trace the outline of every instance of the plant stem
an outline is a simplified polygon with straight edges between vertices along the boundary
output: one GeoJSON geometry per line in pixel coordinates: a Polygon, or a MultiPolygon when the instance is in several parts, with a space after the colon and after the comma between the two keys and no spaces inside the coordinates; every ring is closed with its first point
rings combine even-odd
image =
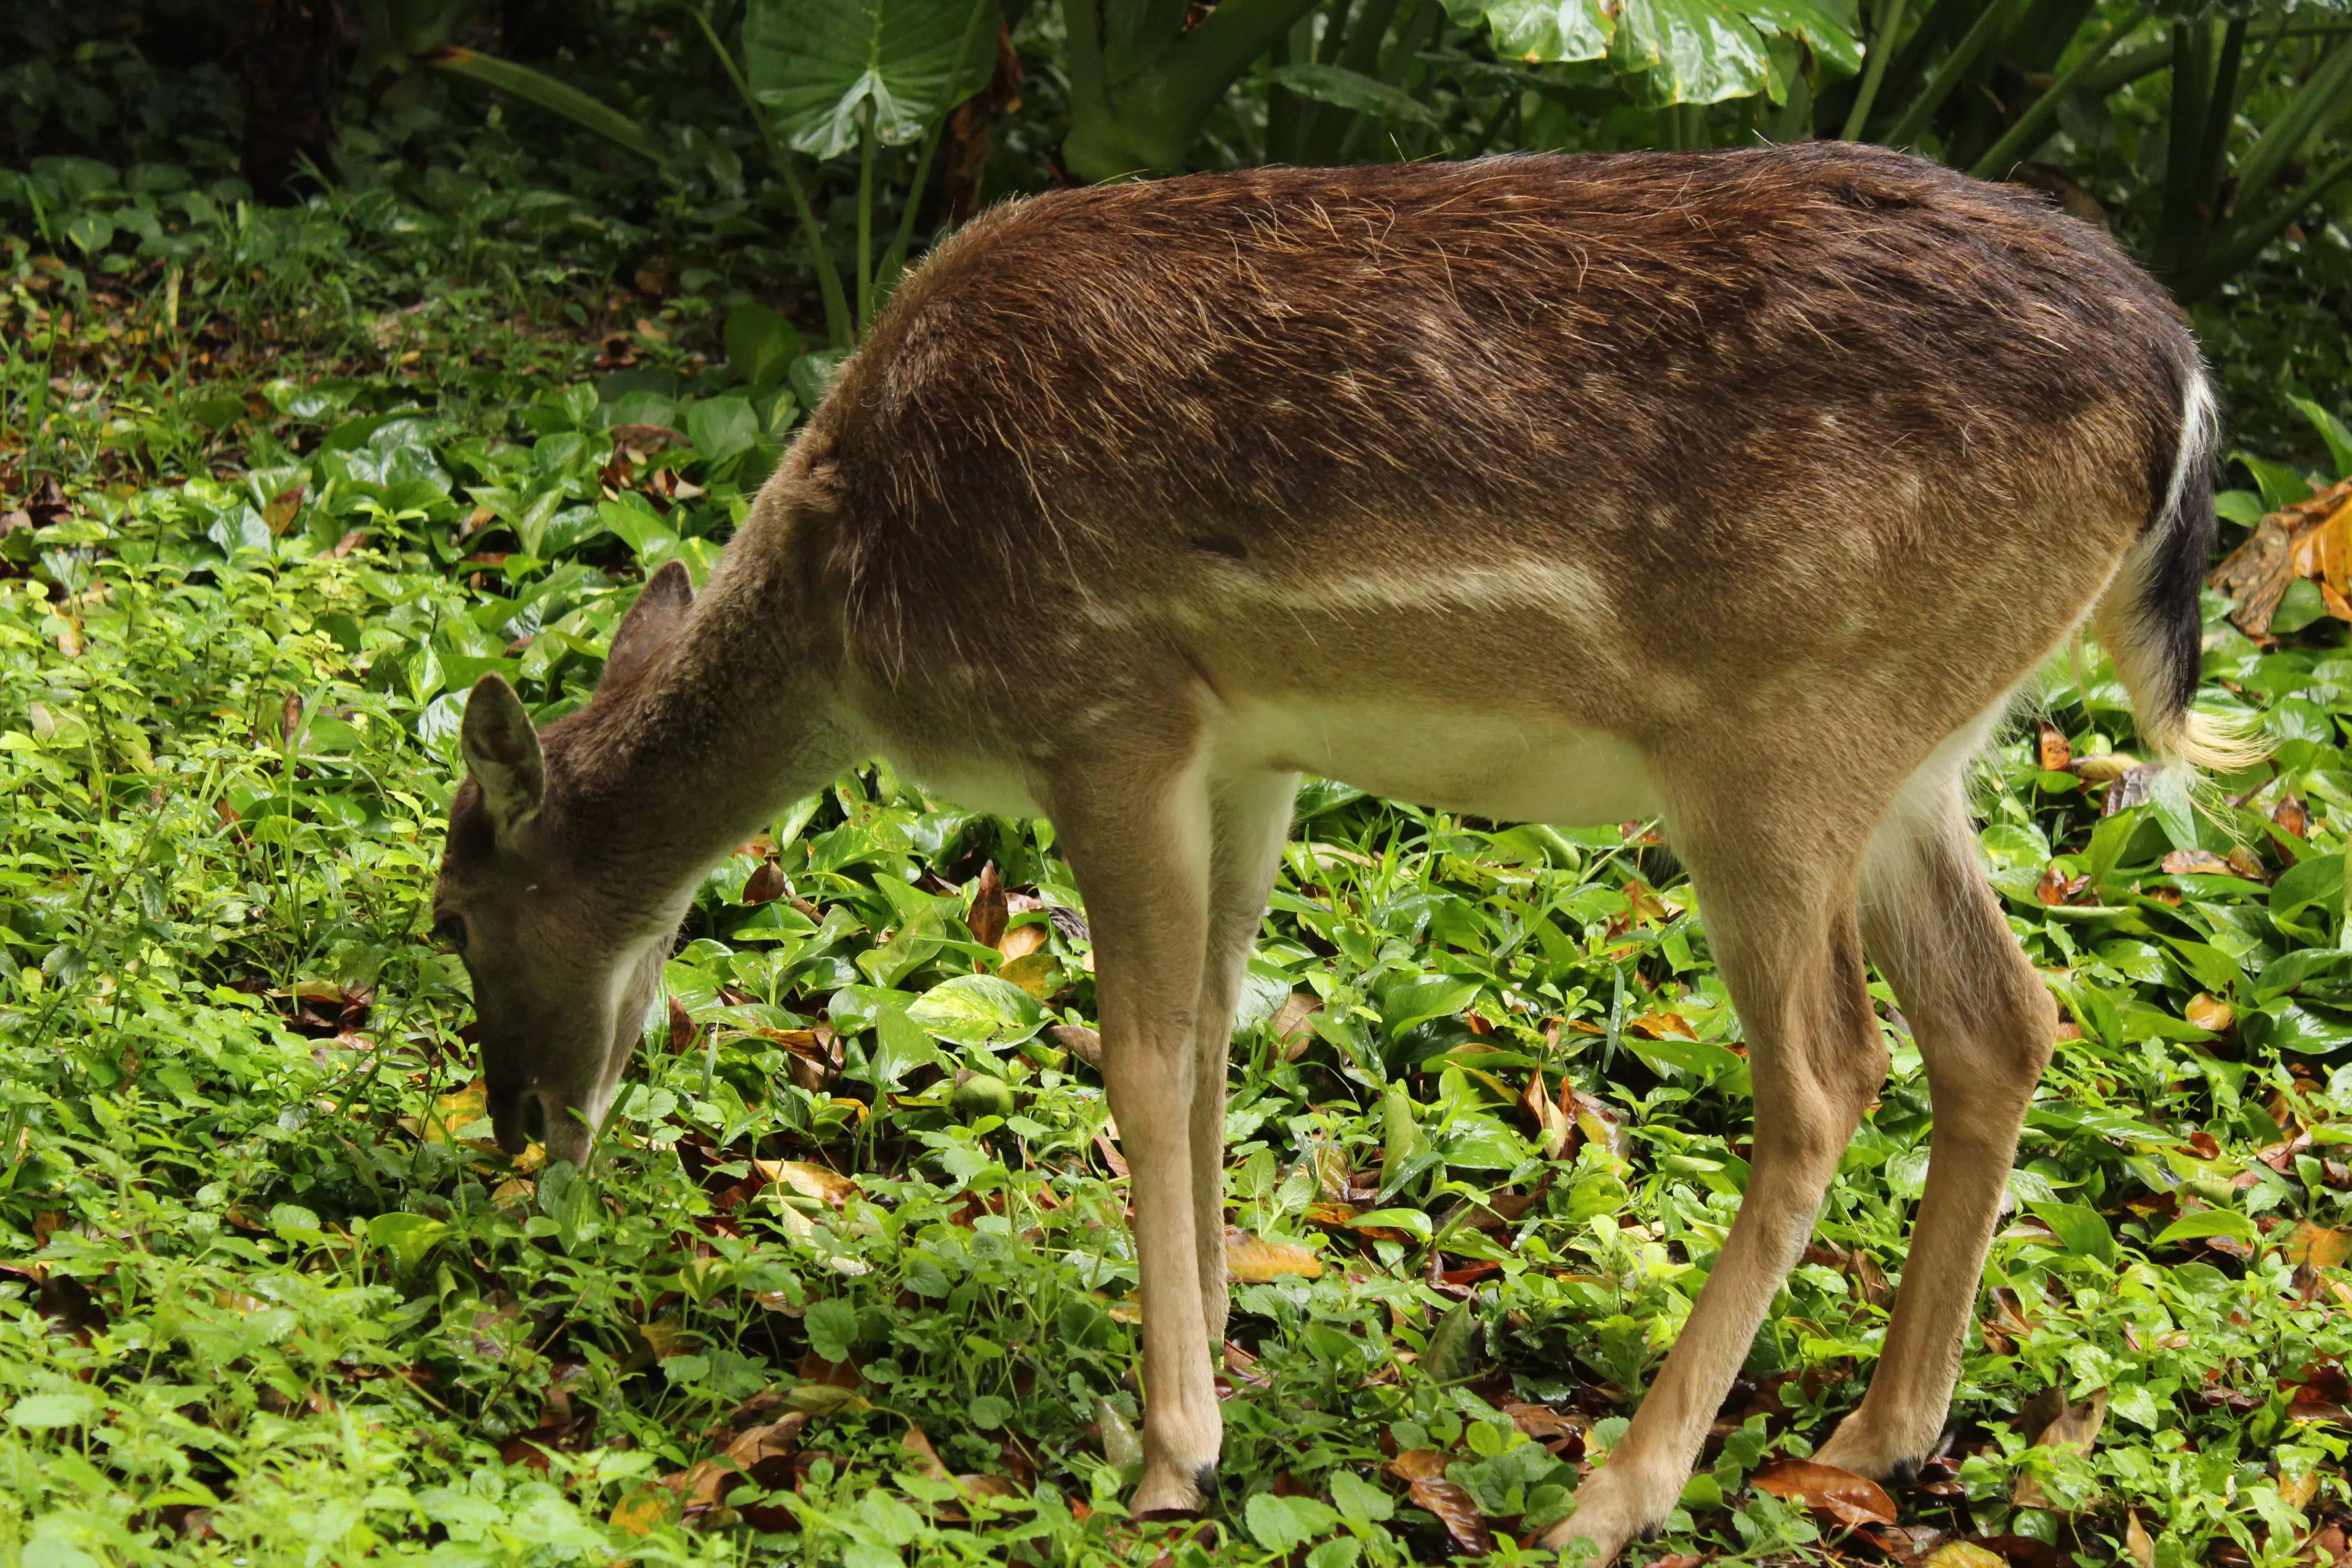
{"type": "Polygon", "coordinates": [[[2332,116],[2352,87],[2352,45],[2339,44],[2334,48],[2282,111],[2273,118],[2238,165],[2238,200],[2241,204],[2268,187],[2317,127],[2332,116]]]}
{"type": "Polygon", "coordinates": [[[856,331],[861,337],[871,321],[873,303],[872,228],[877,141],[874,103],[869,97],[863,107],[860,133],[860,164],[856,223],[856,331]]]}
{"type": "Polygon", "coordinates": [[[2325,168],[2304,186],[2282,199],[2262,216],[2233,226],[2229,248],[2207,260],[2196,272],[2178,284],[2176,291],[2186,301],[2203,297],[2233,273],[2252,263],[2272,240],[2275,239],[2307,208],[2352,174],[2352,153],[2347,153],[2325,168]]]}
{"type": "Polygon", "coordinates": [[[1993,178],[2001,174],[2046,138],[2063,102],[2138,22],[2136,9],[2091,48],[2054,82],[1969,171],[1976,178],[1993,178]]]}
{"type": "Polygon", "coordinates": [[[903,269],[933,158],[947,122],[968,93],[961,92],[963,73],[971,42],[983,15],[994,15],[991,0],[979,0],[972,7],[950,74],[944,104],[923,140],[911,184],[894,238],[884,258],[877,284],[878,292],[886,299],[903,269]]]}
{"type": "Polygon", "coordinates": [[[2004,26],[2011,8],[2011,0],[1990,0],[1974,25],[1954,47],[1923,89],[1885,138],[1885,145],[1900,148],[1906,146],[1923,132],[1932,116],[1979,55],[1994,42],[2004,26]]]}
{"type": "Polygon", "coordinates": [[[1895,42],[1908,5],[1908,0],[1885,0],[1877,29],[1868,47],[1869,55],[1862,85],[1839,137],[1847,142],[1859,141],[1881,87],[1895,42]]]}
{"type": "Polygon", "coordinates": [[[699,8],[689,5],[683,7],[697,23],[747,109],[780,176],[802,228],[817,278],[827,319],[828,335],[836,346],[847,347],[855,339],[855,327],[841,279],[790,153],[776,140],[765,106],[760,103],[734,59],[699,8]]]}
{"type": "Polygon", "coordinates": [[[2177,22],[2170,29],[2172,63],[2166,174],[2155,254],[2159,271],[2175,270],[2189,247],[2195,218],[2194,202],[2200,139],[2205,128],[2210,88],[2210,42],[2209,30],[2201,25],[2177,22]]]}

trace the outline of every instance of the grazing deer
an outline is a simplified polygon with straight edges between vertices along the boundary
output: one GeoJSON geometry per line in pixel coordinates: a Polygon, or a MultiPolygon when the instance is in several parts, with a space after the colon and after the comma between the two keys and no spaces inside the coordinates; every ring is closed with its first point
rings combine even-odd
{"type": "Polygon", "coordinates": [[[2053,1046],[2055,1009],[2005,924],[1973,853],[1962,774],[2028,677],[2091,616],[2159,754],[2231,762],[2231,738],[2189,710],[2200,671],[2199,578],[2212,539],[2213,402],[2194,342],[2167,298],[2102,235],[2028,196],[1880,150],[1822,144],[1706,154],[1538,157],[1339,171],[1272,170],[1057,192],[983,214],[909,277],[765,489],[699,599],[676,563],[656,573],[618,631],[594,700],[541,733],[496,676],[473,689],[436,913],[473,975],[492,1119],[509,1151],[541,1128],[551,1157],[582,1161],[637,1040],[661,963],[702,872],[793,800],[873,754],[973,808],[1053,817],[1094,931],[1105,1077],[1130,1167],[1141,1271],[1146,1461],[1137,1510],[1192,1509],[1213,1482],[1222,1432],[1210,1351],[1226,1322],[1221,1144],[1231,1018],[1303,773],[1493,818],[1581,824],[1662,816],[1748,1040],[1757,1125],[1745,1200],[1670,1359],[1551,1545],[1589,1538],[1604,1561],[1666,1514],[1888,1062],[1864,981],[1865,950],[1893,985],[1926,1063],[1936,1110],[1931,1173],[1876,1376],[1820,1457],[1870,1477],[1906,1473],[1937,1443],[2021,1121],[2053,1046]]]}

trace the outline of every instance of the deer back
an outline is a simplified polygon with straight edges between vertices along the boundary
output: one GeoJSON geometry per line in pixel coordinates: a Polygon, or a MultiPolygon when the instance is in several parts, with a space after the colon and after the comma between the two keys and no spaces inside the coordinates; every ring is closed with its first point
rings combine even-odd
{"type": "Polygon", "coordinates": [[[939,753],[1051,748],[1090,723],[1126,724],[1152,702],[1353,702],[1431,715],[1474,711],[1643,743],[1675,729],[1777,711],[1835,718],[1796,698],[1833,676],[1884,719],[1937,738],[1999,696],[2079,619],[2149,513],[2172,466],[2196,350],[2170,301],[2101,234],[2022,193],[1875,149],[1822,144],[1725,153],[1533,157],[1343,171],[1271,170],[1055,193],[984,214],[908,279],[793,456],[787,482],[821,498],[824,574],[851,677],[884,739],[939,753]]]}

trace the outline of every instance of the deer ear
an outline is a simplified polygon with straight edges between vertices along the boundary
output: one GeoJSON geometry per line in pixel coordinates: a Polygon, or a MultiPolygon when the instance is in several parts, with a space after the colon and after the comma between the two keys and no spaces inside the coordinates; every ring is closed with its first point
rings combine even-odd
{"type": "Polygon", "coordinates": [[[607,658],[604,679],[625,678],[650,662],[691,607],[693,594],[685,563],[674,559],[655,573],[616,630],[607,658]]]}
{"type": "Polygon", "coordinates": [[[537,813],[544,798],[545,774],[541,747],[532,721],[513,689],[497,673],[483,676],[473,688],[461,723],[461,748],[468,773],[480,788],[483,801],[499,839],[508,839],[537,813]]]}

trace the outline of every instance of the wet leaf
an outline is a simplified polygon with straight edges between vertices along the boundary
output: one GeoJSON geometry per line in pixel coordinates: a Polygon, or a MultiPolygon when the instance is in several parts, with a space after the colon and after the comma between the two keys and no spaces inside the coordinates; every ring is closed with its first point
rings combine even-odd
{"type": "Polygon", "coordinates": [[[1034,1036],[1044,1025],[1044,1014],[1039,1000],[1008,981],[993,975],[968,974],[954,976],[935,986],[906,1008],[907,1016],[933,1036],[954,1044],[989,1047],[1013,1046],[1034,1036]]]}

